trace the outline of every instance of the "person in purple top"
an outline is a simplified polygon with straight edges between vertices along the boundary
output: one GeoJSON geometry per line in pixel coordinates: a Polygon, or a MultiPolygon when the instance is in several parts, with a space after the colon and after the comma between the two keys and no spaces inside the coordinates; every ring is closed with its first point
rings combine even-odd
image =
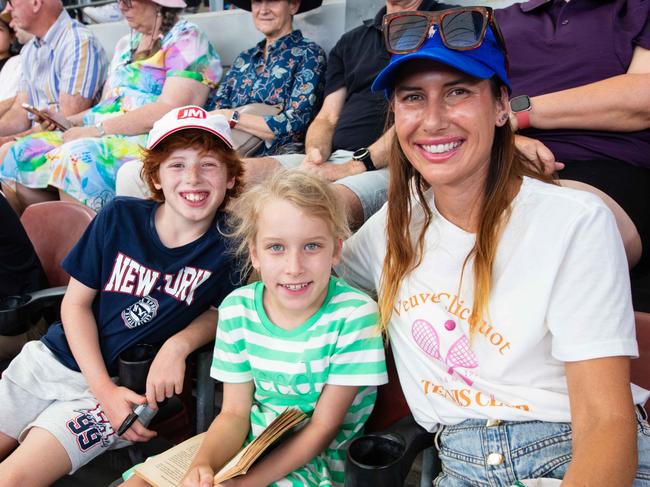
{"type": "Polygon", "coordinates": [[[650,2],[638,0],[533,0],[497,10],[497,17],[505,38],[510,61],[510,78],[512,85],[512,125],[519,133],[517,145],[527,158],[550,167],[557,161],[562,184],[593,190],[603,196],[615,213],[625,244],[630,267],[640,260],[643,242],[649,246],[650,215],[650,97],[650,2]]]}

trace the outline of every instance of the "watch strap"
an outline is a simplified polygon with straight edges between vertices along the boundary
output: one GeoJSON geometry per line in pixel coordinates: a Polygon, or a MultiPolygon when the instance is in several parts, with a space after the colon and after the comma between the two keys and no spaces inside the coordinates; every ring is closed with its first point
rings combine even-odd
{"type": "Polygon", "coordinates": [[[367,148],[362,148],[354,152],[352,158],[361,162],[364,166],[367,171],[373,171],[377,169],[373,162],[371,157],[370,152],[367,148]]]}
{"type": "Polygon", "coordinates": [[[368,154],[360,160],[364,165],[366,169],[366,171],[374,171],[377,169],[373,162],[369,152],[368,153],[368,154]]]}
{"type": "Polygon", "coordinates": [[[515,112],[515,116],[517,121],[517,130],[522,130],[531,127],[530,120],[530,110],[515,112]]]}
{"type": "Polygon", "coordinates": [[[240,113],[236,110],[234,110],[228,122],[231,129],[235,128],[239,122],[240,118],[240,113]]]}

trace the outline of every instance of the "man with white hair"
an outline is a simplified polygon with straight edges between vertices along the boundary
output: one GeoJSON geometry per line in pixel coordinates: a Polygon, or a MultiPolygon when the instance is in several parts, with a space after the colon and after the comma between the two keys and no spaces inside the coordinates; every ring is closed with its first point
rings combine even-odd
{"type": "Polygon", "coordinates": [[[41,110],[45,109],[68,116],[78,113],[91,107],[94,99],[98,97],[106,74],[107,62],[106,56],[99,42],[88,29],[75,20],[64,10],[60,0],[8,0],[7,11],[11,13],[13,25],[30,33],[34,36],[24,47],[21,54],[22,73],[18,93],[11,107],[0,119],[0,136],[11,136],[28,130],[33,124],[33,116],[22,108],[22,103],[27,103],[41,110]]]}

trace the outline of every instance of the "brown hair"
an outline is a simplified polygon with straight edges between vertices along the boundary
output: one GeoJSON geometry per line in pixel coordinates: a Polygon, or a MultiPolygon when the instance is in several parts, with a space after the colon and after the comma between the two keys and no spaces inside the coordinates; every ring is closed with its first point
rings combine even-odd
{"type": "Polygon", "coordinates": [[[350,232],[344,203],[337,195],[331,184],[323,179],[298,170],[280,170],[269,179],[246,190],[229,208],[231,235],[236,243],[235,252],[242,260],[246,271],[252,270],[248,248],[254,244],[258,229],[257,225],[261,211],[268,202],[275,199],[286,201],[310,215],[320,218],[326,222],[334,239],[344,239],[348,237],[350,232]]]}
{"type": "Polygon", "coordinates": [[[157,144],[152,150],[143,149],[142,154],[143,166],[141,172],[142,179],[147,185],[152,194],[152,199],[159,202],[164,202],[164,195],[162,190],[156,188],[154,184],[159,184],[159,167],[175,150],[193,148],[204,154],[212,154],[222,163],[226,166],[228,178],[235,178],[235,185],[227,191],[220,209],[228,203],[229,198],[237,197],[242,188],[243,164],[236,151],[226,146],[224,142],[216,136],[204,130],[196,129],[185,129],[170,135],[157,144]]]}
{"type": "MultiPolygon", "coordinates": [[[[390,178],[388,196],[386,232],[387,238],[387,251],[384,259],[379,292],[380,323],[382,330],[386,330],[402,280],[407,275],[419,266],[423,257],[426,232],[433,218],[433,214],[424,194],[429,185],[408,161],[395,135],[392,144],[389,158],[390,178]],[[420,228],[416,236],[411,234],[412,226],[420,228]],[[414,214],[417,207],[422,214],[414,214]],[[417,217],[417,227],[413,225],[417,217]]],[[[484,197],[481,203],[475,244],[465,260],[459,281],[460,290],[465,267],[473,259],[474,281],[474,300],[470,319],[470,334],[475,330],[488,306],[494,260],[501,232],[509,216],[510,203],[514,197],[512,184],[526,176],[550,182],[551,178],[544,175],[541,167],[535,168],[515,151],[514,135],[508,123],[501,127],[496,127],[484,190],[484,197]]],[[[495,100],[501,99],[501,82],[496,78],[491,78],[492,94],[495,100]]]]}

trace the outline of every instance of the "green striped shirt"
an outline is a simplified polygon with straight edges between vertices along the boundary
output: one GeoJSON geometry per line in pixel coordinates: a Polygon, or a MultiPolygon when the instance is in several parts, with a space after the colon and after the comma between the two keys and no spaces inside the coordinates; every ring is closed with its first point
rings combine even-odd
{"type": "Polygon", "coordinates": [[[327,449],[304,466],[272,485],[285,486],[318,486],[343,485],[345,451],[350,440],[358,436],[374,405],[376,397],[376,386],[387,382],[383,343],[377,327],[378,316],[376,303],[362,292],[349,286],[345,281],[332,277],[329,284],[328,293],[322,306],[309,320],[292,330],[281,329],[270,321],[263,307],[263,283],[259,282],[237,289],[224,299],[219,309],[219,323],[211,374],[215,379],[230,383],[241,383],[253,380],[255,384],[254,401],[251,413],[251,430],[249,441],[258,435],[279,414],[287,407],[294,406],[311,416],[325,384],[361,386],[345,417],[340,431],[327,449]]]}

